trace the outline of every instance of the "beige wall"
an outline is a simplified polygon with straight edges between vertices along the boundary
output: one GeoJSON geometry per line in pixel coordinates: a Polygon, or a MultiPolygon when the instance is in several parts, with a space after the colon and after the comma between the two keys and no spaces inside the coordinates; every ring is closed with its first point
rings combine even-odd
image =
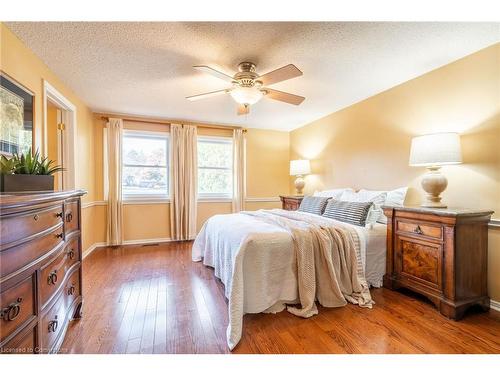
{"type": "MultiPolygon", "coordinates": [[[[289,133],[267,130],[249,129],[246,135],[247,197],[255,199],[262,198],[266,200],[288,193],[289,133]]],[[[143,204],[128,202],[124,207],[124,225],[125,241],[131,241],[155,239],[170,239],[169,211],[170,207],[168,203],[143,204]]],[[[102,138],[105,121],[101,118],[103,114],[94,114],[94,152],[96,192],[96,201],[104,200],[103,185],[103,142],[102,138]]],[[[205,202],[199,201],[198,208],[197,226],[199,230],[208,218],[216,214],[231,213],[231,202],[205,202]]],[[[162,124],[153,124],[137,121],[124,121],[124,128],[135,130],[146,130],[160,132],[169,132],[169,126],[162,124]]],[[[254,210],[262,208],[276,208],[281,206],[280,202],[253,201],[246,203],[246,209],[254,210]]],[[[199,128],[199,135],[207,135],[232,137],[232,130],[199,128]]],[[[97,206],[94,215],[98,217],[99,222],[105,223],[106,217],[106,206],[97,206]]],[[[99,228],[94,231],[94,243],[105,242],[106,233],[99,228]]]]}
{"type": "MultiPolygon", "coordinates": [[[[306,194],[318,189],[350,186],[354,188],[385,189],[410,186],[406,204],[418,204],[423,196],[419,183],[426,169],[408,167],[408,160],[411,138],[416,135],[444,131],[456,131],[461,133],[464,164],[442,168],[449,181],[448,189],[443,193],[443,200],[452,206],[493,209],[495,217],[500,218],[500,43],[436,70],[316,121],[292,132],[290,138],[290,157],[312,159],[312,175],[307,176],[306,194]]],[[[489,229],[489,267],[488,276],[490,296],[500,302],[500,229],[489,229]]]]}
{"type": "MultiPolygon", "coordinates": [[[[30,50],[4,25],[0,23],[0,69],[35,93],[35,112],[34,125],[35,147],[42,149],[42,138],[43,104],[42,100],[43,84],[45,79],[77,107],[77,126],[78,148],[76,152],[76,187],[87,190],[88,194],[84,196],[83,202],[95,201],[94,176],[94,162],[89,155],[93,155],[93,131],[92,114],[88,107],[50,71],[48,67],[30,50]]],[[[82,238],[84,250],[93,243],[92,237],[93,227],[85,225],[88,217],[92,215],[92,207],[82,211],[84,225],[82,238]]]]}

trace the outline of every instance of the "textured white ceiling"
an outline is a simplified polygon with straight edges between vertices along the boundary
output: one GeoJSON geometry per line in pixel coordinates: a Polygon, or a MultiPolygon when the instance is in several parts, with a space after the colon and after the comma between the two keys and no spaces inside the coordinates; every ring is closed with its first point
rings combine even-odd
{"type": "Polygon", "coordinates": [[[6,22],[7,26],[95,111],[111,112],[226,124],[237,124],[248,127],[291,130],[493,44],[500,40],[500,23],[494,23],[309,23],[195,23],[171,22],[161,23],[139,22],[107,23],[87,22],[6,22]],[[194,102],[186,101],[185,96],[226,88],[228,83],[193,69],[191,65],[204,64],[219,68],[232,76],[240,61],[251,61],[257,64],[257,71],[261,74],[293,62],[305,75],[271,86],[276,89],[304,96],[306,100],[298,107],[265,98],[252,107],[249,116],[236,116],[236,104],[229,95],[194,102]]]}

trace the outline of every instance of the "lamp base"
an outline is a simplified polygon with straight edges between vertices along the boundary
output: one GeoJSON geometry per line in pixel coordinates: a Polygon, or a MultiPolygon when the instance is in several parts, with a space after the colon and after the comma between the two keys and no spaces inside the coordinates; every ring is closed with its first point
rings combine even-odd
{"type": "Polygon", "coordinates": [[[421,204],[422,207],[442,208],[446,208],[448,206],[441,202],[440,194],[446,189],[448,183],[446,177],[439,171],[440,167],[428,167],[428,172],[424,176],[421,182],[422,187],[426,193],[426,201],[421,204]]]}
{"type": "Polygon", "coordinates": [[[303,195],[303,189],[305,185],[305,181],[303,177],[300,175],[298,175],[294,183],[296,189],[297,195],[303,195]]]}

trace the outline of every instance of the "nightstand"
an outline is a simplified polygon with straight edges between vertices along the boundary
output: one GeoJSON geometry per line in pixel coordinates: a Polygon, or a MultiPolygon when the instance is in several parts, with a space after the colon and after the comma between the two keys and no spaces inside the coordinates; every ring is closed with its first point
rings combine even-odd
{"type": "Polygon", "coordinates": [[[292,210],[290,211],[296,210],[298,209],[303,198],[303,196],[281,196],[280,194],[280,199],[282,203],[282,209],[287,210],[292,210]]]}
{"type": "Polygon", "coordinates": [[[487,292],[488,224],[493,211],[460,209],[438,209],[419,207],[382,207],[388,219],[387,228],[387,246],[386,273],[384,277],[384,287],[391,289],[408,288],[425,296],[432,301],[443,315],[456,320],[461,319],[466,309],[473,305],[480,305],[485,311],[489,309],[490,302],[487,292]]]}

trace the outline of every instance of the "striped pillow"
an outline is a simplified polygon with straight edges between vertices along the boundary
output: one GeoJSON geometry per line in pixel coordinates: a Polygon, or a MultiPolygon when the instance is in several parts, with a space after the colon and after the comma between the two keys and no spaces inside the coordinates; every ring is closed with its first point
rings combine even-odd
{"type": "Polygon", "coordinates": [[[366,222],[367,216],[373,203],[371,202],[351,202],[335,200],[328,201],[328,203],[322,216],[359,226],[365,226],[366,222]]]}
{"type": "Polygon", "coordinates": [[[317,197],[307,196],[303,198],[303,199],[298,209],[298,211],[306,212],[319,215],[323,215],[322,214],[327,204],[327,203],[330,198],[326,197],[317,197]]]}

